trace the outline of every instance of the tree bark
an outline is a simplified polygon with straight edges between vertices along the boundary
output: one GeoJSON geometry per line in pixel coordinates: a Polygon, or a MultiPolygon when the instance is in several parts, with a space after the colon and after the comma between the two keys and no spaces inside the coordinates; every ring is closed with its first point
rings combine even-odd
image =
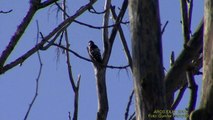
{"type": "Polygon", "coordinates": [[[109,107],[108,109],[108,101],[107,92],[106,81],[105,76],[106,72],[106,68],[99,68],[97,65],[94,70],[95,70],[96,83],[98,98],[98,105],[97,120],[106,120],[109,107]]]}
{"type": "Polygon", "coordinates": [[[129,0],[129,7],[130,21],[131,29],[132,51],[133,68],[134,84],[135,95],[136,113],[136,120],[150,120],[156,119],[158,120],[163,118],[149,116],[153,114],[154,110],[164,110],[166,106],[165,101],[165,89],[163,80],[164,76],[162,54],[161,32],[160,25],[160,18],[159,11],[158,0],[129,0]]]}
{"type": "Polygon", "coordinates": [[[213,118],[213,78],[213,1],[211,0],[205,0],[204,15],[204,39],[203,58],[203,79],[202,96],[200,106],[200,108],[191,114],[191,120],[212,120],[213,118]]]}

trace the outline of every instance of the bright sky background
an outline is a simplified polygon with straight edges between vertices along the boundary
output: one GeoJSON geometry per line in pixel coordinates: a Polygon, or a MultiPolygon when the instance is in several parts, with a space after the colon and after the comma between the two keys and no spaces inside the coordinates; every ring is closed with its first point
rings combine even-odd
{"type": "MultiPolygon", "coordinates": [[[[73,92],[69,81],[65,55],[61,51],[58,58],[56,47],[52,47],[46,51],[40,51],[43,64],[43,68],[39,85],[39,94],[29,116],[29,120],[68,120],[68,112],[73,113],[73,92]]],[[[24,62],[22,66],[18,66],[0,76],[0,120],[23,120],[24,117],[35,92],[35,82],[39,69],[39,64],[37,54],[35,54],[24,62]]],[[[96,119],[97,105],[96,86],[92,64],[76,57],[71,53],[71,61],[74,78],[77,80],[78,74],[81,74],[80,92],[79,101],[79,120],[92,120],[96,119]]],[[[180,4],[178,0],[160,0],[160,6],[161,22],[163,26],[168,19],[169,23],[162,37],[163,43],[164,61],[164,65],[167,70],[169,69],[169,58],[171,51],[175,51],[176,58],[182,49],[182,43],[183,39],[181,29],[180,4]]],[[[107,80],[109,107],[108,120],[120,120],[124,119],[124,115],[129,96],[132,90],[132,76],[130,70],[125,70],[107,69],[107,80]]],[[[36,44],[36,21],[38,19],[40,30],[45,36],[46,35],[61,22],[61,14],[56,14],[57,10],[55,5],[38,11],[36,15],[17,46],[7,62],[8,63],[24,53],[36,44]]],[[[10,39],[13,34],[25,15],[29,7],[29,0],[19,0],[15,1],[7,0],[0,0],[0,10],[6,11],[12,9],[13,11],[8,14],[0,14],[0,42],[1,40],[0,52],[4,50],[10,39]]],[[[86,47],[89,40],[93,40],[102,49],[102,30],[93,29],[73,23],[68,29],[69,31],[69,37],[71,45],[71,49],[83,56],[88,57],[86,47]]],[[[127,63],[119,37],[117,36],[115,40],[109,65],[120,66],[126,65],[127,63]]],[[[203,16],[203,0],[194,1],[194,5],[192,21],[192,32],[193,32],[203,16]]],[[[87,12],[77,19],[77,20],[96,26],[101,26],[102,22],[102,15],[94,15],[87,12]]],[[[79,0],[77,1],[72,1],[67,4],[70,16],[77,11],[79,7],[88,2],[88,0],[79,0]]],[[[182,110],[187,107],[189,95],[189,90],[185,94],[181,104],[177,109],[182,110]]],[[[127,41],[130,46],[130,36],[129,25],[124,25],[123,27],[127,41]]],[[[98,1],[93,7],[98,11],[103,11],[103,1],[98,1]]],[[[196,77],[196,81],[199,86],[199,96],[201,93],[201,77],[196,77]]],[[[121,7],[121,2],[113,1],[112,4],[117,6],[116,11],[119,11],[118,7],[121,7]]],[[[128,14],[126,14],[123,20],[128,21],[128,14]]],[[[132,103],[130,114],[133,112],[133,105],[132,103]]],[[[110,24],[113,24],[112,19],[110,24]]]]}

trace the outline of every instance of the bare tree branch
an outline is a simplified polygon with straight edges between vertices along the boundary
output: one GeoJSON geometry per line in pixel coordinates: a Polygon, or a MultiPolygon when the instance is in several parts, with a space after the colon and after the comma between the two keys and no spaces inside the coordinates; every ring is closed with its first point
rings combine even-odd
{"type": "MultiPolygon", "coordinates": [[[[189,0],[188,2],[187,0],[188,8],[188,24],[189,28],[190,28],[191,28],[191,24],[192,16],[193,4],[193,0],[189,0]]],[[[189,32],[191,33],[191,30],[189,29],[190,30],[189,32]]]]}
{"type": "Polygon", "coordinates": [[[172,101],[170,101],[174,95],[174,92],[180,88],[183,85],[187,82],[186,78],[186,74],[185,73],[188,66],[197,55],[199,54],[201,48],[202,50],[203,40],[203,21],[201,21],[200,24],[195,32],[192,36],[190,40],[187,44],[188,47],[184,49],[183,50],[178,57],[175,62],[170,69],[167,74],[165,78],[164,79],[166,84],[166,88],[167,104],[171,107],[170,105],[174,102],[172,101]]]}
{"type": "MultiPolygon", "coordinates": [[[[79,92],[80,80],[81,76],[80,75],[78,76],[77,85],[75,85],[75,82],[73,78],[71,66],[70,59],[69,51],[68,50],[70,46],[68,34],[67,29],[65,29],[64,34],[65,32],[64,36],[65,35],[66,46],[67,50],[66,50],[67,66],[68,72],[70,81],[73,91],[75,95],[74,96],[74,109],[73,116],[73,120],[78,120],[78,107],[79,109],[78,105],[79,106],[78,102],[79,96],[79,92]]],[[[63,20],[66,20],[66,0],[63,0],[62,8],[64,12],[63,13],[63,20]]]]}
{"type": "Polygon", "coordinates": [[[191,91],[189,103],[188,110],[188,115],[190,115],[190,114],[195,108],[197,100],[197,93],[198,87],[195,81],[193,73],[193,68],[189,68],[186,72],[187,79],[188,83],[188,87],[191,91]]]}
{"type": "MultiPolygon", "coordinates": [[[[127,44],[123,31],[120,24],[118,25],[118,29],[120,37],[124,50],[129,64],[131,69],[132,69],[132,58],[127,44]]],[[[118,15],[116,15],[114,7],[111,6],[111,9],[110,9],[112,13],[113,18],[116,22],[117,16],[118,15]]]]}
{"type": "Polygon", "coordinates": [[[187,1],[185,0],[180,0],[181,4],[181,8],[182,18],[182,25],[184,40],[184,45],[187,44],[187,43],[190,39],[190,29],[188,16],[188,12],[187,1]]]}
{"type": "MultiPolygon", "coordinates": [[[[36,79],[36,87],[35,94],[30,104],[26,114],[24,118],[24,120],[28,120],[27,119],[32,108],[35,102],[38,95],[39,86],[39,82],[42,71],[43,64],[41,58],[39,51],[37,51],[38,58],[39,62],[39,66],[40,66],[37,78],[36,79]]],[[[38,21],[37,23],[37,41],[38,43],[39,36],[39,32],[38,21]]]]}
{"type": "Polygon", "coordinates": [[[40,54],[41,53],[37,52],[38,54],[39,61],[40,65],[38,76],[36,80],[36,89],[35,94],[30,104],[26,114],[24,118],[24,120],[28,120],[27,119],[32,108],[35,102],[38,95],[39,85],[39,80],[41,75],[42,69],[43,63],[42,65],[40,54]]]}
{"type": "Polygon", "coordinates": [[[178,95],[176,99],[172,105],[171,107],[172,111],[173,109],[174,111],[180,102],[183,96],[188,84],[186,84],[180,88],[178,95]]]}
{"type": "Polygon", "coordinates": [[[172,66],[174,64],[175,60],[175,56],[174,51],[172,51],[170,57],[170,66],[172,66]]]}
{"type": "MultiPolygon", "coordinates": [[[[74,20],[74,22],[80,25],[81,25],[91,28],[98,29],[111,28],[115,26],[120,24],[120,23],[124,24],[128,24],[130,22],[122,22],[122,21],[119,23],[106,26],[96,26],[85,23],[77,20],[74,20]]],[[[71,17],[64,11],[63,10],[57,2],[55,3],[58,8],[62,11],[64,12],[67,17],[71,17]]]]}
{"type": "Polygon", "coordinates": [[[7,11],[5,11],[1,10],[0,13],[0,14],[3,13],[1,14],[6,14],[12,12],[14,10],[11,9],[7,11]]]}
{"type": "Polygon", "coordinates": [[[129,112],[130,106],[132,102],[132,99],[134,94],[134,90],[132,90],[130,97],[129,95],[129,99],[126,109],[125,116],[125,120],[128,120],[129,112]]]}
{"type": "Polygon", "coordinates": [[[166,22],[163,27],[161,31],[161,34],[163,34],[167,25],[168,25],[169,21],[166,21],[166,22]]]}
{"type": "Polygon", "coordinates": [[[96,14],[104,14],[106,12],[106,8],[105,10],[101,12],[97,12],[94,8],[95,7],[91,7],[88,11],[91,13],[96,14]]]}
{"type": "Polygon", "coordinates": [[[133,114],[130,116],[128,120],[136,120],[135,113],[134,111],[133,114]]]}
{"type": "Polygon", "coordinates": [[[71,120],[71,114],[72,113],[68,112],[68,120],[71,120]]]}
{"type": "Polygon", "coordinates": [[[109,40],[110,45],[106,45],[109,43],[104,43],[104,49],[105,49],[103,54],[103,58],[105,62],[104,63],[104,64],[108,62],[110,56],[109,56],[111,53],[111,49],[112,47],[117,33],[118,27],[117,28],[118,25],[118,22],[119,24],[122,20],[127,8],[128,4],[128,0],[124,0],[124,2],[123,2],[121,10],[116,20],[115,24],[117,25],[117,26],[116,26],[114,26],[112,30],[110,35],[109,40]]]}
{"type": "Polygon", "coordinates": [[[59,32],[59,33],[63,31],[79,16],[91,7],[96,1],[97,0],[92,0],[94,1],[91,1],[87,4],[83,6],[78,10],[77,11],[74,15],[68,18],[60,24],[54,29],[45,37],[43,38],[41,42],[36,45],[31,49],[21,56],[15,60],[8,64],[3,67],[3,66],[5,62],[8,57],[19,40],[21,36],[24,32],[24,31],[29,23],[31,21],[32,17],[36,11],[34,7],[31,7],[27,15],[23,21],[26,21],[22,23],[20,23],[22,24],[18,27],[17,32],[12,38],[6,49],[5,49],[1,55],[0,60],[0,74],[1,74],[14,67],[19,64],[24,62],[25,60],[36,52],[50,39],[57,33],[59,32]],[[27,24],[25,23],[27,20],[27,24]]]}
{"type": "Polygon", "coordinates": [[[47,0],[42,3],[40,3],[39,8],[40,9],[48,6],[58,1],[59,0],[47,0]]]}
{"type": "Polygon", "coordinates": [[[12,37],[10,41],[5,50],[1,53],[0,60],[0,71],[1,71],[5,63],[5,62],[8,58],[10,54],[11,54],[15,47],[18,42],[28,26],[33,17],[37,10],[36,8],[35,10],[35,6],[37,5],[31,4],[29,9],[26,15],[23,19],[19,26],[18,26],[16,31],[12,37]]]}
{"type": "Polygon", "coordinates": [[[78,98],[79,100],[79,89],[80,83],[81,75],[78,75],[78,78],[76,88],[74,92],[75,92],[74,103],[74,107],[73,120],[77,120],[78,118],[78,107],[79,105],[78,100],[79,102],[78,98]]]}
{"type": "MultiPolygon", "coordinates": [[[[110,11],[111,0],[105,0],[104,10],[107,12],[104,13],[103,20],[103,26],[108,26],[109,24],[109,17],[110,13],[109,9],[110,11]]],[[[109,35],[108,28],[104,28],[103,31],[103,38],[104,44],[110,45],[109,44],[111,43],[107,43],[110,41],[108,39],[109,35]]]]}

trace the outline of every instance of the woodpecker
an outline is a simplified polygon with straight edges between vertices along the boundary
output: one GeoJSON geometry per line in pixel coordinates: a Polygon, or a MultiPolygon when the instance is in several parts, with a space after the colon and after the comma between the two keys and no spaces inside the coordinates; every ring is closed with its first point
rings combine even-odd
{"type": "Polygon", "coordinates": [[[93,62],[94,61],[100,63],[102,63],[102,60],[100,50],[97,45],[95,45],[93,41],[90,40],[88,43],[87,50],[89,55],[93,62]]]}

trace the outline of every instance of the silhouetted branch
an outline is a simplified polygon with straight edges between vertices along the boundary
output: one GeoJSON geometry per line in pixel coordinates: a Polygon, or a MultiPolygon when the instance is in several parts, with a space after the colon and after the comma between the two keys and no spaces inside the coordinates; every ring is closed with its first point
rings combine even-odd
{"type": "Polygon", "coordinates": [[[187,1],[185,0],[180,0],[181,6],[182,20],[182,28],[184,39],[184,45],[187,44],[187,43],[190,39],[190,29],[188,16],[188,12],[187,1]]]}
{"type": "Polygon", "coordinates": [[[106,12],[106,8],[105,10],[101,12],[97,12],[94,7],[92,7],[88,10],[90,13],[97,14],[104,14],[106,12]]]}
{"type": "Polygon", "coordinates": [[[9,56],[12,52],[14,49],[14,48],[18,42],[28,26],[37,10],[36,8],[35,10],[35,6],[37,5],[31,4],[29,9],[26,15],[23,19],[19,26],[18,26],[16,31],[10,40],[10,41],[5,50],[3,50],[2,54],[1,52],[0,61],[0,71],[1,71],[5,63],[9,56]]]}
{"type": "Polygon", "coordinates": [[[68,120],[71,120],[71,114],[72,113],[68,112],[68,120]]]}
{"type": "Polygon", "coordinates": [[[120,24],[120,23],[124,24],[128,24],[130,22],[122,22],[122,21],[119,23],[106,26],[95,26],[88,24],[86,24],[86,23],[75,20],[74,22],[79,24],[82,25],[86,26],[90,28],[99,29],[110,28],[115,27],[115,26],[120,24]]]}
{"type": "Polygon", "coordinates": [[[127,8],[128,4],[128,0],[124,0],[124,2],[123,2],[121,10],[115,22],[116,26],[112,28],[114,29],[111,30],[111,33],[108,41],[104,41],[104,49],[103,58],[105,62],[104,63],[108,62],[110,56],[109,56],[111,53],[111,49],[113,45],[117,32],[118,28],[118,22],[119,24],[122,20],[127,8]]]}
{"type": "Polygon", "coordinates": [[[161,35],[164,33],[165,29],[169,22],[170,21],[166,21],[166,22],[163,27],[161,31],[161,35]]]}
{"type": "MultiPolygon", "coordinates": [[[[42,71],[42,67],[43,65],[39,51],[37,51],[38,58],[39,62],[39,66],[40,66],[38,75],[36,79],[36,87],[35,94],[30,104],[26,114],[24,118],[24,120],[27,120],[28,117],[32,107],[33,107],[34,104],[38,95],[39,85],[39,81],[42,71]]],[[[37,41],[38,43],[39,32],[38,21],[37,24],[37,41]]]]}
{"type": "Polygon", "coordinates": [[[41,75],[42,69],[43,64],[42,64],[40,56],[40,54],[38,51],[38,55],[40,66],[38,76],[36,80],[36,89],[35,94],[30,104],[26,114],[24,118],[24,120],[28,120],[27,119],[32,107],[33,107],[34,104],[38,95],[39,84],[39,80],[41,75]]]}
{"type": "Polygon", "coordinates": [[[189,116],[191,112],[195,109],[197,98],[197,93],[198,87],[195,81],[192,69],[190,67],[186,72],[187,79],[188,83],[188,87],[191,91],[189,103],[188,110],[188,114],[189,116]]]}
{"type": "Polygon", "coordinates": [[[174,64],[175,60],[175,56],[174,51],[172,51],[170,57],[170,66],[172,66],[174,64]]]}
{"type": "MultiPolygon", "coordinates": [[[[96,26],[88,24],[87,23],[76,20],[74,20],[74,22],[80,25],[81,25],[91,28],[98,29],[111,28],[121,23],[123,24],[127,24],[130,22],[122,22],[122,21],[119,23],[105,26],[96,26]]],[[[70,17],[67,13],[67,11],[66,13],[56,1],[55,5],[68,17],[70,17]]]]}
{"type": "Polygon", "coordinates": [[[75,93],[74,102],[74,107],[73,120],[77,120],[78,118],[78,103],[79,99],[78,101],[79,97],[79,89],[80,83],[81,75],[78,75],[78,78],[76,88],[74,92],[75,93]]]}
{"type": "MultiPolygon", "coordinates": [[[[80,75],[78,76],[77,85],[76,85],[74,80],[73,78],[71,66],[70,59],[69,51],[68,50],[70,46],[68,33],[66,28],[64,31],[65,40],[66,44],[66,48],[68,48],[64,51],[66,51],[66,60],[67,66],[69,77],[70,82],[74,93],[74,109],[73,116],[73,120],[77,120],[78,118],[78,108],[79,104],[78,106],[79,93],[79,89],[81,76],[80,75]]],[[[62,9],[64,11],[63,14],[63,20],[66,20],[66,14],[65,16],[66,8],[66,0],[63,0],[62,9]]],[[[71,120],[71,117],[70,118],[71,120]]]]}
{"type": "Polygon", "coordinates": [[[106,12],[106,8],[105,10],[101,12],[97,12],[94,8],[95,7],[91,7],[88,11],[91,13],[96,14],[104,14],[106,12]]]}
{"type": "MultiPolygon", "coordinates": [[[[191,24],[192,15],[193,5],[193,0],[189,0],[187,1],[188,7],[188,25],[190,28],[191,24]]],[[[191,33],[191,30],[189,28],[190,31],[189,32],[191,33]]]]}
{"type": "Polygon", "coordinates": [[[59,0],[47,0],[42,3],[40,3],[39,8],[39,9],[42,8],[46,7],[58,1],[59,0]]]}
{"type": "Polygon", "coordinates": [[[57,33],[59,33],[63,31],[79,16],[92,6],[96,1],[97,0],[91,0],[89,3],[83,6],[78,10],[77,11],[73,16],[71,16],[64,21],[60,24],[54,29],[45,37],[41,40],[41,42],[36,45],[31,49],[21,56],[15,60],[8,64],[3,67],[4,64],[6,60],[10,54],[17,43],[24,32],[24,31],[28,25],[36,11],[35,8],[37,8],[37,4],[36,7],[30,7],[30,8],[26,16],[23,21],[19,26],[17,29],[17,33],[15,33],[13,37],[12,37],[10,42],[6,48],[2,53],[0,59],[0,74],[1,74],[14,67],[19,64],[24,62],[25,60],[36,52],[50,39],[57,33]]]}
{"type": "Polygon", "coordinates": [[[128,120],[136,120],[135,113],[134,111],[131,116],[130,116],[128,120]]]}
{"type": "Polygon", "coordinates": [[[125,120],[128,120],[129,112],[130,106],[132,102],[132,99],[134,94],[134,90],[132,90],[130,97],[129,95],[129,99],[126,109],[125,116],[125,120]]]}
{"type": "Polygon", "coordinates": [[[0,14],[3,13],[1,14],[6,14],[12,12],[14,10],[11,9],[7,11],[2,11],[1,9],[0,14]]]}
{"type": "MultiPolygon", "coordinates": [[[[132,58],[127,44],[123,31],[120,24],[118,25],[118,29],[121,41],[124,49],[125,53],[126,56],[131,69],[132,69],[132,58]]],[[[116,15],[114,7],[111,6],[111,9],[110,9],[114,20],[116,21],[117,17],[117,15],[116,15]]]]}
{"type": "Polygon", "coordinates": [[[180,102],[183,96],[188,84],[186,84],[180,88],[178,95],[176,98],[176,99],[172,105],[171,107],[172,111],[173,109],[174,111],[180,102]]]}

